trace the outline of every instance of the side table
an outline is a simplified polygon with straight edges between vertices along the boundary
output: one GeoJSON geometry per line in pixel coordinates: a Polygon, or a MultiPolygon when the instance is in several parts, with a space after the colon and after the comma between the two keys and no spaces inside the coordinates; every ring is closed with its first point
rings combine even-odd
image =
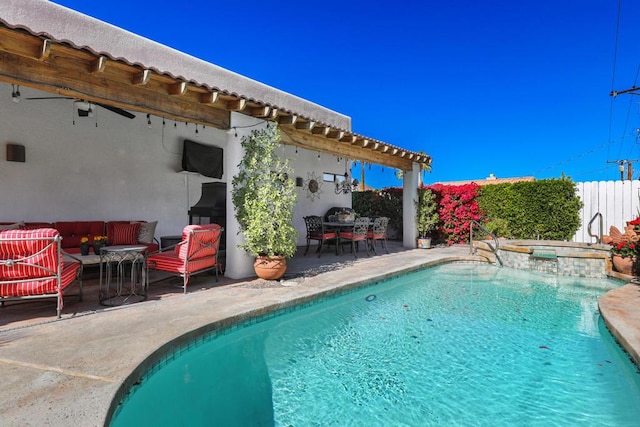
{"type": "Polygon", "coordinates": [[[163,249],[181,242],[182,240],[182,235],[170,235],[166,236],[161,236],[160,241],[160,248],[163,249]]]}
{"type": "Polygon", "coordinates": [[[147,298],[148,277],[147,256],[148,250],[147,246],[116,245],[118,246],[103,246],[100,251],[100,272],[99,301],[101,305],[113,306],[143,301],[147,298]]]}

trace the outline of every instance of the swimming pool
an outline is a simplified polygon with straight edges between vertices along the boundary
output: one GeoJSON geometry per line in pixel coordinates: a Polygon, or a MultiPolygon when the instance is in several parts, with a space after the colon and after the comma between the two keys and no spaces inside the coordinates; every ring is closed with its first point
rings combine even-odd
{"type": "Polygon", "coordinates": [[[605,329],[597,311],[596,298],[618,283],[600,279],[578,279],[482,265],[451,264],[415,272],[219,335],[170,357],[146,376],[117,410],[111,425],[222,425],[226,426],[387,425],[635,425],[640,416],[640,374],[605,329]]]}

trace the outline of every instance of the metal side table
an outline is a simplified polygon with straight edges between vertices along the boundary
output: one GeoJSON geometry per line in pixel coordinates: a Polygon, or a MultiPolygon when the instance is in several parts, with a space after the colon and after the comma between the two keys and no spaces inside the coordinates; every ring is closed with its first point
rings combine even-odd
{"type": "Polygon", "coordinates": [[[105,246],[100,249],[100,276],[99,301],[101,305],[112,306],[120,305],[143,301],[147,298],[148,277],[147,256],[148,250],[147,246],[123,245],[116,246],[105,246]]]}

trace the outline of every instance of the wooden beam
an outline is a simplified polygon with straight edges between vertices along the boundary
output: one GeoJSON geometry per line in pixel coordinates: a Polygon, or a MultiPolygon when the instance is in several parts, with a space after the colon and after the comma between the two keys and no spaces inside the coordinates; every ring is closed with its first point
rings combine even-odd
{"type": "Polygon", "coordinates": [[[325,136],[325,138],[331,129],[330,127],[322,125],[318,126],[316,126],[311,129],[312,134],[315,134],[325,136]]]}
{"type": "Polygon", "coordinates": [[[148,84],[149,81],[151,76],[151,70],[147,69],[145,69],[141,71],[132,75],[132,84],[138,86],[144,85],[148,84]]]}
{"type": "Polygon", "coordinates": [[[228,101],[227,104],[227,109],[231,111],[237,111],[235,112],[243,111],[246,107],[247,102],[246,99],[239,98],[239,99],[232,101],[228,101]]]}
{"type": "Polygon", "coordinates": [[[200,97],[200,102],[203,104],[214,104],[219,98],[219,92],[217,91],[212,91],[210,92],[201,94],[200,97]]]}
{"type": "Polygon", "coordinates": [[[107,59],[105,56],[98,56],[95,60],[91,61],[89,68],[89,72],[92,73],[100,73],[104,71],[106,65],[107,59]]]}
{"type": "Polygon", "coordinates": [[[332,129],[328,132],[327,137],[328,138],[330,138],[339,140],[343,138],[345,133],[344,131],[336,129],[332,129]]]}
{"type": "Polygon", "coordinates": [[[339,141],[297,130],[292,126],[281,126],[282,143],[295,146],[339,157],[344,157],[400,169],[407,171],[412,170],[412,162],[408,160],[382,153],[368,148],[364,148],[353,145],[349,145],[339,141]]]}
{"type": "Polygon", "coordinates": [[[50,55],[51,51],[51,40],[49,39],[43,39],[38,53],[36,58],[40,61],[44,61],[48,59],[50,55]]]}
{"type": "Polygon", "coordinates": [[[294,115],[282,115],[278,117],[278,123],[281,125],[292,125],[296,123],[298,116],[294,115]]]}
{"type": "Polygon", "coordinates": [[[182,96],[186,93],[187,89],[187,83],[185,82],[177,82],[170,85],[169,84],[168,91],[169,95],[176,96],[182,96]]]}
{"type": "Polygon", "coordinates": [[[147,86],[132,86],[129,81],[125,83],[108,80],[102,74],[86,74],[86,67],[75,67],[71,70],[54,67],[50,61],[42,62],[0,51],[0,81],[11,83],[18,83],[23,86],[45,91],[101,103],[145,113],[153,114],[175,120],[201,124],[222,129],[229,129],[230,115],[228,111],[192,102],[185,98],[169,96],[161,90],[160,84],[156,90],[149,90],[147,86]]]}
{"type": "Polygon", "coordinates": [[[267,117],[270,120],[275,120],[279,115],[279,109],[277,108],[273,108],[272,106],[270,113],[267,117]]]}
{"type": "Polygon", "coordinates": [[[304,130],[311,131],[314,127],[316,122],[309,120],[306,121],[297,121],[295,124],[295,128],[300,130],[304,130]]]}
{"type": "Polygon", "coordinates": [[[351,135],[346,135],[341,138],[340,141],[343,142],[351,144],[355,143],[355,142],[357,138],[355,135],[349,134],[351,135]]]}
{"type": "Polygon", "coordinates": [[[271,107],[267,106],[262,106],[260,107],[255,107],[248,110],[249,114],[254,117],[262,118],[267,117],[269,116],[271,111],[271,107]]]}

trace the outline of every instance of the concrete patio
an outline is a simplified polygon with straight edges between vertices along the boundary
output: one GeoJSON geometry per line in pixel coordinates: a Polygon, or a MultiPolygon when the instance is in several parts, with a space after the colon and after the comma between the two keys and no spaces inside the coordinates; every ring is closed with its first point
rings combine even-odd
{"type": "MultiPolygon", "coordinates": [[[[348,253],[338,256],[327,250],[320,259],[312,253],[305,257],[298,255],[290,260],[288,272],[283,281],[266,281],[255,279],[236,281],[222,278],[216,283],[213,276],[205,275],[193,280],[186,296],[176,285],[181,282],[171,279],[152,284],[147,301],[113,308],[105,308],[98,304],[96,278],[87,281],[84,303],[71,298],[65,304],[62,320],[55,320],[55,302],[51,301],[11,304],[0,310],[0,364],[3,373],[0,394],[0,426],[95,426],[108,425],[113,406],[139,377],[172,346],[183,343],[202,333],[252,317],[315,298],[319,295],[329,295],[344,287],[355,286],[404,271],[451,261],[480,261],[478,257],[470,256],[468,246],[445,247],[428,250],[406,250],[397,242],[390,242],[391,253],[368,256],[362,251],[357,259],[348,253]]],[[[640,345],[632,333],[640,330],[640,319],[636,316],[619,329],[630,338],[623,341],[637,349],[640,345]]],[[[640,306],[640,296],[636,285],[629,284],[618,289],[630,289],[636,307],[640,306]]],[[[616,317],[615,309],[606,317],[616,317]]]]}

